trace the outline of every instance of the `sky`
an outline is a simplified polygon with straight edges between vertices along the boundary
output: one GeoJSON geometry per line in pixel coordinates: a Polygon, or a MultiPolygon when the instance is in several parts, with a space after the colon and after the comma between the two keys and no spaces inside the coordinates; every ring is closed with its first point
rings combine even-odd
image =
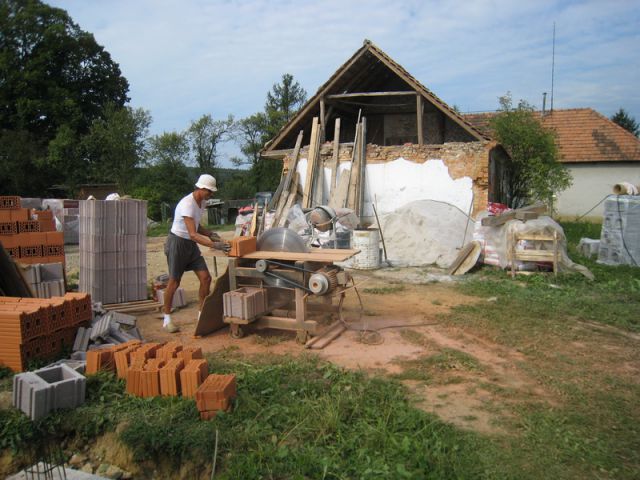
{"type": "MultiPolygon", "coordinates": [[[[206,113],[217,119],[246,117],[263,109],[267,92],[288,72],[306,89],[309,98],[368,38],[445,102],[465,112],[496,111],[499,97],[510,91],[515,102],[522,99],[542,109],[542,94],[547,91],[547,109],[550,104],[553,65],[553,108],[593,108],[608,118],[622,107],[640,123],[640,5],[637,0],[588,0],[582,1],[530,0],[313,0],[43,0],[52,6],[63,8],[83,30],[93,33],[98,43],[109,52],[130,84],[131,107],[148,109],[153,119],[151,134],[185,130],[191,122],[206,113]],[[555,22],[555,62],[553,39],[555,22]]],[[[238,155],[237,146],[228,145],[221,150],[221,165],[230,167],[229,156],[238,155]]]]}

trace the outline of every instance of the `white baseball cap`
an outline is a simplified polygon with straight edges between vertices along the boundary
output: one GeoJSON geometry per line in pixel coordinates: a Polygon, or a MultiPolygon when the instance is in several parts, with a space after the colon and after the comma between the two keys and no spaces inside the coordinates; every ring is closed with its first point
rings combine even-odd
{"type": "Polygon", "coordinates": [[[196,187],[206,189],[212,192],[217,192],[216,180],[214,177],[208,174],[202,174],[195,185],[196,187]]]}

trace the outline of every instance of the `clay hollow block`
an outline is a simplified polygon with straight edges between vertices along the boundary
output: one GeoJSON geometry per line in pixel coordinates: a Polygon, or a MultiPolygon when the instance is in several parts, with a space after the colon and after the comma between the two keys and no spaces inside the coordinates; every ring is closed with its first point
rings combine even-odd
{"type": "Polygon", "coordinates": [[[182,351],[178,352],[178,357],[184,360],[185,366],[189,364],[192,360],[197,359],[203,359],[203,356],[201,347],[183,347],[182,351]]]}
{"type": "Polygon", "coordinates": [[[168,361],[160,370],[160,391],[163,396],[176,396],[181,394],[180,373],[184,366],[184,360],[177,358],[175,358],[168,361]]]}
{"type": "Polygon", "coordinates": [[[245,236],[243,237],[237,237],[231,240],[231,249],[229,253],[229,257],[239,257],[256,251],[257,247],[257,240],[255,236],[245,236]]]}
{"type": "Polygon", "coordinates": [[[236,378],[235,375],[227,375],[211,374],[205,379],[196,392],[196,402],[199,411],[204,411],[229,410],[231,400],[237,396],[236,378]]]}
{"type": "Polygon", "coordinates": [[[180,378],[182,389],[182,396],[185,397],[193,398],[198,388],[208,374],[208,364],[206,359],[197,359],[191,361],[180,373],[180,378]]]}

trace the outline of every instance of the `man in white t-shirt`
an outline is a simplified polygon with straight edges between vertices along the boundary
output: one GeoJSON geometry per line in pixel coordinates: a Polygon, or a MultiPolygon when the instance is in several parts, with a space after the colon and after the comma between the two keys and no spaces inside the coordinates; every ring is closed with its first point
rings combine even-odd
{"type": "Polygon", "coordinates": [[[204,173],[199,178],[194,191],[180,200],[176,207],[172,226],[165,245],[165,254],[167,258],[169,273],[169,281],[164,296],[164,315],[163,328],[170,333],[175,333],[180,330],[172,321],[170,313],[175,292],[179,286],[184,271],[194,271],[200,281],[199,296],[199,316],[202,309],[202,305],[210,290],[211,278],[208,268],[197,244],[227,252],[230,248],[229,244],[221,240],[219,235],[206,229],[199,224],[205,208],[205,203],[217,190],[215,177],[204,173]]]}

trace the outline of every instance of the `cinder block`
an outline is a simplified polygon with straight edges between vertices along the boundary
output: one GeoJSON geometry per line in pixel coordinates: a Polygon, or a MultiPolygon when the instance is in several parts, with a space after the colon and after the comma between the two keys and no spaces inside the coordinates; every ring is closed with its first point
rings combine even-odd
{"type": "Polygon", "coordinates": [[[74,352],[83,351],[81,352],[86,352],[87,350],[91,334],[91,328],[79,327],[77,331],[76,337],[72,348],[74,352]]]}
{"type": "Polygon", "coordinates": [[[113,311],[111,314],[111,323],[115,322],[122,325],[135,326],[137,319],[135,316],[113,311]]]}
{"type": "Polygon", "coordinates": [[[34,373],[45,381],[53,389],[54,401],[53,409],[74,408],[84,403],[85,399],[86,382],[86,378],[68,365],[63,364],[36,370],[34,373]]]}
{"type": "MultiPolygon", "coordinates": [[[[186,294],[182,286],[177,288],[172,301],[172,308],[179,308],[183,307],[187,305],[186,294]]],[[[158,303],[164,304],[164,297],[165,289],[157,289],[157,295],[158,303]]]]}
{"type": "Polygon", "coordinates": [[[46,263],[39,265],[40,277],[41,281],[51,281],[64,280],[64,268],[62,263],[46,263]]]}
{"type": "Polygon", "coordinates": [[[13,381],[13,404],[15,408],[19,409],[33,420],[37,420],[47,415],[54,407],[54,391],[49,383],[33,372],[27,372],[21,374],[15,375],[13,381]]]}

